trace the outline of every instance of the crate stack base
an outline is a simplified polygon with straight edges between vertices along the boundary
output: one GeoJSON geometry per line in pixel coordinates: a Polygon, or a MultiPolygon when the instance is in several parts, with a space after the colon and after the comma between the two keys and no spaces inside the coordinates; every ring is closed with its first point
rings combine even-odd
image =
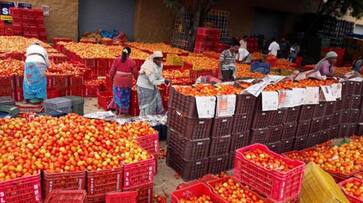
{"type": "Polygon", "coordinates": [[[86,185],[86,173],[85,171],[81,172],[73,172],[53,173],[49,173],[45,171],[43,174],[42,181],[42,186],[44,197],[47,197],[49,193],[50,193],[55,190],[59,189],[74,190],[84,190],[86,185]]]}

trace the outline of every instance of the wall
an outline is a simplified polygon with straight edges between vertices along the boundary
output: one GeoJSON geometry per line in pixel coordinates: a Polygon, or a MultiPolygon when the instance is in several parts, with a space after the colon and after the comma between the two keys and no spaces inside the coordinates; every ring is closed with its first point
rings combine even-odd
{"type": "Polygon", "coordinates": [[[172,33],[175,17],[175,11],[171,9],[166,8],[164,4],[163,5],[163,0],[136,0],[136,4],[134,22],[134,38],[136,41],[149,42],[161,42],[165,41],[169,42],[171,37],[171,31],[172,33]]]}
{"type": "Polygon", "coordinates": [[[109,31],[115,29],[126,33],[129,39],[132,39],[134,31],[134,22],[135,0],[106,0],[102,1],[96,0],[79,0],[79,34],[81,35],[86,32],[93,32],[99,29],[103,29],[109,31]]]}
{"type": "Polygon", "coordinates": [[[45,17],[45,22],[48,35],[48,40],[50,40],[54,37],[69,37],[75,40],[78,38],[78,0],[22,0],[22,2],[26,2],[30,3],[35,7],[40,7],[41,5],[45,5],[49,6],[50,14],[49,16],[45,17]]]}

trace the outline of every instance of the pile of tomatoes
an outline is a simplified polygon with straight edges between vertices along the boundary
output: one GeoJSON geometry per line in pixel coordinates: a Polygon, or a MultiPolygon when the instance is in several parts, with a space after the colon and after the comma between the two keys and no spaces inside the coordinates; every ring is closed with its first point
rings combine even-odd
{"type": "Polygon", "coordinates": [[[183,54],[187,53],[187,52],[181,49],[173,47],[167,44],[163,43],[152,43],[134,42],[130,42],[126,44],[130,45],[129,46],[133,47],[150,52],[159,51],[160,51],[165,54],[183,54]]]}
{"type": "Polygon", "coordinates": [[[214,191],[223,199],[231,203],[239,202],[254,203],[263,203],[264,201],[254,193],[249,190],[245,188],[238,182],[231,178],[226,178],[226,181],[218,183],[213,186],[214,191]]]}
{"type": "Polygon", "coordinates": [[[211,58],[204,56],[185,56],[181,58],[184,60],[183,61],[193,65],[193,70],[211,70],[218,69],[219,65],[219,61],[216,59],[211,58]]]}
{"type": "Polygon", "coordinates": [[[213,203],[212,198],[210,196],[206,195],[202,195],[198,197],[196,197],[196,196],[184,199],[182,199],[178,202],[183,203],[213,203]]]}
{"type": "Polygon", "coordinates": [[[61,172],[87,170],[109,169],[119,167],[121,163],[132,163],[150,158],[148,152],[142,149],[135,141],[137,137],[154,134],[155,130],[145,123],[133,123],[122,125],[115,123],[89,119],[74,114],[70,114],[61,118],[47,117],[36,117],[31,120],[24,118],[4,119],[0,119],[0,134],[2,135],[0,141],[0,181],[12,179],[37,173],[41,170],[45,170],[51,172],[61,172]]]}
{"type": "Polygon", "coordinates": [[[345,182],[342,186],[343,191],[347,194],[351,196],[353,196],[357,198],[361,201],[363,201],[363,181],[358,179],[353,179],[349,179],[346,183],[345,182]]]}
{"type": "Polygon", "coordinates": [[[66,62],[62,62],[64,63],[59,63],[57,64],[51,63],[49,68],[47,70],[47,74],[50,75],[83,75],[86,70],[84,67],[74,64],[66,62]]]}
{"type": "Polygon", "coordinates": [[[175,86],[176,91],[186,96],[211,96],[226,95],[237,94],[241,94],[244,89],[240,87],[236,87],[232,85],[218,84],[220,85],[200,84],[196,84],[198,85],[190,86],[175,86]]]}
{"type": "Polygon", "coordinates": [[[363,170],[363,137],[353,137],[350,142],[338,146],[332,145],[329,141],[325,144],[314,147],[291,155],[287,154],[290,158],[300,160],[306,162],[313,162],[319,165],[323,169],[329,172],[343,174],[347,175],[358,172],[363,170]],[[300,153],[300,155],[297,154],[300,153]]]}
{"type": "Polygon", "coordinates": [[[250,69],[250,65],[248,64],[237,64],[236,69],[236,74],[237,78],[264,78],[265,76],[264,74],[256,72],[251,72],[250,69]]]}
{"type": "Polygon", "coordinates": [[[258,149],[253,149],[255,150],[250,150],[243,153],[243,156],[248,160],[264,168],[271,170],[279,171],[284,172],[291,170],[293,167],[288,164],[283,160],[279,158],[277,158],[266,152],[262,150],[258,149]]]}
{"type": "Polygon", "coordinates": [[[274,91],[287,89],[298,88],[314,87],[318,87],[327,85],[331,85],[337,82],[334,80],[320,80],[308,79],[304,79],[306,80],[296,81],[282,81],[276,84],[270,85],[269,85],[263,90],[268,91],[274,91]]]}
{"type": "Polygon", "coordinates": [[[19,76],[23,75],[24,69],[24,62],[19,60],[13,59],[6,59],[4,60],[0,60],[0,75],[3,77],[7,77],[15,75],[15,76],[19,76]]]}
{"type": "Polygon", "coordinates": [[[65,50],[66,49],[77,54],[79,57],[84,58],[115,58],[120,55],[122,50],[122,46],[108,46],[99,44],[85,43],[79,42],[81,43],[71,42],[67,42],[69,43],[64,43],[65,50]]]}

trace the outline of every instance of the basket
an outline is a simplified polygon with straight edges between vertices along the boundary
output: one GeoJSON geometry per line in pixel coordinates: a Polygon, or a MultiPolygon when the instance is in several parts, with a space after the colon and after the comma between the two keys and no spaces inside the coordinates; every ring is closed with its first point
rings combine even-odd
{"type": "Polygon", "coordinates": [[[346,192],[345,191],[343,188],[345,184],[349,183],[353,181],[357,181],[361,183],[362,184],[363,184],[363,180],[356,178],[352,177],[354,178],[350,178],[339,183],[339,185],[341,189],[344,193],[349,201],[352,203],[362,203],[363,201],[363,200],[358,198],[359,197],[353,196],[351,195],[346,192]]]}
{"type": "Polygon", "coordinates": [[[323,116],[324,115],[326,110],[326,106],[325,103],[320,103],[316,105],[315,105],[313,117],[315,118],[319,118],[323,116]]]}
{"type": "Polygon", "coordinates": [[[149,153],[154,155],[159,154],[160,150],[159,140],[159,136],[157,132],[156,134],[141,136],[137,138],[137,141],[140,146],[145,150],[149,152],[149,153]]]}
{"type": "Polygon", "coordinates": [[[44,171],[43,173],[42,182],[42,186],[44,197],[45,197],[51,192],[54,190],[58,189],[65,190],[81,190],[85,189],[86,179],[86,173],[85,171],[75,172],[67,172],[55,173],[51,173],[44,171]]]}
{"type": "Polygon", "coordinates": [[[179,93],[174,89],[176,88],[171,87],[170,89],[169,108],[171,108],[175,110],[184,116],[191,118],[198,118],[198,115],[197,110],[195,97],[190,96],[186,96],[179,93]]]}
{"type": "Polygon", "coordinates": [[[171,194],[171,203],[179,203],[181,199],[186,198],[196,197],[204,195],[207,195],[211,197],[212,202],[217,203],[225,203],[225,201],[223,200],[217,195],[213,192],[211,190],[205,183],[196,183],[194,184],[189,186],[175,191],[171,194]]]}
{"type": "Polygon", "coordinates": [[[314,105],[304,105],[301,107],[300,116],[299,114],[299,119],[300,121],[307,120],[311,119],[312,115],[314,115],[314,105]]]}
{"type": "Polygon", "coordinates": [[[320,131],[322,127],[323,119],[321,118],[313,118],[311,122],[310,133],[314,133],[320,131]]]}
{"type": "Polygon", "coordinates": [[[288,108],[285,110],[286,112],[285,120],[284,121],[285,123],[296,122],[298,121],[300,110],[302,108],[298,107],[290,107],[292,108],[288,108]]]}
{"type": "Polygon", "coordinates": [[[295,122],[291,123],[286,123],[283,125],[283,129],[281,137],[283,139],[287,139],[294,138],[296,133],[297,125],[297,123],[295,122]]]}
{"type": "Polygon", "coordinates": [[[259,143],[266,144],[268,139],[270,135],[270,131],[269,128],[261,128],[259,129],[252,129],[251,135],[251,139],[250,143],[252,144],[255,143],[259,143]]]}
{"type": "Polygon", "coordinates": [[[359,95],[353,95],[352,98],[352,106],[351,104],[352,109],[360,109],[361,105],[361,96],[359,95]]]}
{"type": "Polygon", "coordinates": [[[198,160],[208,156],[210,141],[210,139],[208,138],[197,140],[189,140],[184,137],[181,136],[172,129],[170,127],[168,130],[167,143],[169,148],[171,148],[184,159],[187,160],[198,160]]]}
{"type": "Polygon", "coordinates": [[[321,128],[324,129],[329,129],[332,124],[333,116],[326,116],[322,118],[322,124],[321,128]]]}
{"type": "Polygon", "coordinates": [[[233,120],[232,130],[232,134],[242,132],[250,129],[251,127],[252,115],[250,114],[235,114],[233,120]]]}
{"type": "Polygon", "coordinates": [[[339,137],[339,125],[332,125],[330,128],[329,137],[330,139],[334,139],[339,137]]]}
{"type": "Polygon", "coordinates": [[[343,98],[342,103],[343,101],[342,107],[344,111],[344,109],[346,110],[352,108],[353,100],[353,96],[351,95],[347,95],[344,97],[343,98]]]}
{"type": "Polygon", "coordinates": [[[217,137],[229,135],[231,134],[233,123],[233,117],[222,117],[220,118],[215,118],[213,119],[213,123],[211,133],[211,137],[217,137]]]}
{"type": "Polygon", "coordinates": [[[41,183],[40,175],[38,173],[37,175],[25,177],[17,178],[12,180],[1,182],[0,185],[1,202],[35,202],[40,203],[42,202],[41,183]]]}
{"type": "Polygon", "coordinates": [[[277,153],[281,153],[282,142],[280,141],[276,141],[278,142],[271,143],[267,143],[266,146],[272,151],[277,153]]]}
{"type": "Polygon", "coordinates": [[[147,160],[140,161],[133,163],[127,164],[123,164],[123,176],[122,174],[123,180],[123,188],[136,187],[141,185],[148,184],[153,182],[153,177],[156,170],[156,168],[155,170],[156,164],[154,156],[150,156],[152,157],[147,160]]]}
{"type": "Polygon", "coordinates": [[[106,197],[105,195],[106,200],[105,203],[137,203],[137,199],[138,193],[135,191],[131,191],[129,192],[112,192],[106,193],[106,197]]]}
{"type": "Polygon", "coordinates": [[[207,174],[208,170],[208,168],[209,158],[204,158],[199,160],[193,161],[189,161],[185,160],[171,149],[169,148],[168,147],[167,154],[167,159],[166,161],[167,165],[174,169],[185,181],[196,179],[201,177],[206,174],[207,174]]]}
{"type": "Polygon", "coordinates": [[[113,93],[111,92],[107,92],[108,91],[104,92],[98,92],[97,97],[98,108],[103,108],[101,109],[107,110],[108,108],[108,106],[111,102],[113,98],[113,93]]]}
{"type": "Polygon", "coordinates": [[[349,110],[345,110],[341,112],[340,123],[348,123],[349,122],[350,112],[349,110]]]}
{"type": "Polygon", "coordinates": [[[236,108],[235,114],[252,114],[255,108],[256,99],[257,98],[250,94],[240,94],[236,96],[236,108]]]}
{"type": "Polygon", "coordinates": [[[301,190],[302,179],[304,172],[304,163],[299,161],[289,159],[278,154],[271,152],[266,146],[259,144],[255,144],[240,149],[236,151],[236,160],[235,164],[234,173],[238,180],[247,185],[261,194],[267,197],[272,200],[277,201],[286,201],[295,199],[299,194],[301,190]],[[266,169],[255,164],[251,162],[244,158],[243,153],[250,150],[255,150],[253,149],[258,149],[262,150],[294,167],[294,168],[289,171],[285,172],[280,172],[266,169]]]}
{"type": "Polygon", "coordinates": [[[113,169],[109,169],[94,171],[88,171],[87,174],[87,194],[90,195],[95,195],[104,194],[108,192],[112,192],[121,191],[122,179],[122,168],[117,168],[113,169]]]}
{"type": "Polygon", "coordinates": [[[51,192],[45,200],[44,203],[87,203],[86,192],[83,190],[55,190],[51,192]]]}
{"type": "Polygon", "coordinates": [[[358,123],[359,121],[360,114],[360,110],[358,109],[352,109],[350,110],[349,123],[358,123]]]}
{"type": "Polygon", "coordinates": [[[341,113],[342,112],[335,112],[334,114],[333,112],[331,123],[331,125],[336,125],[340,123],[341,113]]]}
{"type": "Polygon", "coordinates": [[[328,116],[333,114],[335,110],[336,101],[330,101],[332,102],[327,102],[326,104],[325,115],[328,116]]]}
{"type": "Polygon", "coordinates": [[[226,171],[228,167],[229,156],[228,152],[227,154],[217,155],[218,156],[213,156],[209,158],[208,173],[217,174],[219,174],[221,172],[226,171]]]}
{"type": "Polygon", "coordinates": [[[256,111],[254,115],[252,126],[252,128],[261,128],[268,127],[268,123],[269,124],[271,119],[271,115],[273,115],[274,111],[256,111]]]}
{"type": "Polygon", "coordinates": [[[307,134],[304,135],[299,137],[297,137],[295,138],[294,143],[293,149],[296,150],[301,150],[305,148],[306,148],[307,144],[307,140],[309,135],[307,134]]]}
{"type": "MultiPolygon", "coordinates": [[[[217,184],[220,184],[227,181],[229,179],[233,179],[236,183],[241,182],[235,177],[228,176],[219,179],[208,181],[207,183],[215,194],[219,196],[218,194],[214,189],[217,184]]],[[[245,190],[243,191],[249,192],[253,194],[257,197],[265,202],[265,199],[258,194],[253,191],[252,191],[250,187],[246,187],[241,185],[241,187],[245,190]]],[[[221,199],[226,203],[228,202],[228,201],[221,199]]]]}
{"type": "Polygon", "coordinates": [[[209,153],[210,156],[216,156],[227,153],[230,151],[231,135],[226,135],[228,136],[216,137],[211,138],[211,143],[209,153]]]}
{"type": "Polygon", "coordinates": [[[71,100],[64,98],[60,98],[60,97],[58,98],[48,99],[44,101],[44,105],[45,111],[46,112],[58,111],[64,113],[70,113],[71,111],[72,105],[71,100]]]}
{"type": "Polygon", "coordinates": [[[249,144],[250,134],[250,130],[248,130],[243,132],[232,134],[231,142],[230,151],[233,152],[237,149],[248,145],[249,144]]]}
{"type": "Polygon", "coordinates": [[[137,203],[152,203],[153,201],[153,184],[144,184],[144,185],[128,188],[123,191],[128,191],[128,192],[132,191],[136,191],[137,193],[137,203]]]}
{"type": "Polygon", "coordinates": [[[270,130],[269,137],[267,140],[267,142],[271,143],[276,142],[281,140],[281,136],[283,132],[283,125],[279,125],[277,126],[273,126],[269,127],[269,132],[270,130]]]}
{"type": "Polygon", "coordinates": [[[285,139],[281,141],[281,148],[280,152],[283,153],[291,151],[294,149],[294,139],[296,138],[288,138],[290,139],[285,139]]]}
{"type": "Polygon", "coordinates": [[[168,127],[173,129],[181,135],[187,138],[192,140],[195,139],[202,139],[207,138],[210,136],[211,126],[212,128],[213,119],[203,119],[193,118],[182,116],[179,112],[172,109],[169,109],[168,114],[168,118],[167,125],[168,127]]]}
{"type": "Polygon", "coordinates": [[[273,112],[270,118],[271,119],[270,124],[271,125],[279,125],[284,122],[286,114],[286,111],[284,110],[276,110],[278,111],[273,111],[273,112]]]}

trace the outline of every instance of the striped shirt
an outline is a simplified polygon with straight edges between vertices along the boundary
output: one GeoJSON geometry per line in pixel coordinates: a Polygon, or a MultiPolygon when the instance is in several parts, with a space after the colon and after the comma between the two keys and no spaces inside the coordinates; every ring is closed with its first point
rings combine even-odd
{"type": "Polygon", "coordinates": [[[222,70],[230,70],[234,68],[235,68],[236,65],[237,53],[233,53],[228,49],[226,50],[225,50],[221,53],[220,58],[219,60],[222,66],[222,70]]]}

